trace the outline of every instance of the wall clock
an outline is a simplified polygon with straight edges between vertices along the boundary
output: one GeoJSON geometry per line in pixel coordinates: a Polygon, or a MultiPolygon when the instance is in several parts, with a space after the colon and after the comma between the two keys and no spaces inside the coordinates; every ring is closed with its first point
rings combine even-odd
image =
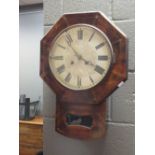
{"type": "Polygon", "coordinates": [[[55,128],[58,133],[69,137],[81,139],[91,139],[103,137],[105,133],[106,100],[108,96],[112,94],[113,91],[126,81],[127,77],[127,37],[100,12],[89,12],[87,13],[82,13],[64,14],[56,23],[41,41],[40,75],[47,84],[56,94],[56,124],[55,128]]]}

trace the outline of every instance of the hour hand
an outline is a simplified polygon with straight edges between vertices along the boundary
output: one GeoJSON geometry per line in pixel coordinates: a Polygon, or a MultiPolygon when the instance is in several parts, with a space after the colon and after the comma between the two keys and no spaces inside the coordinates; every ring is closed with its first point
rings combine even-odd
{"type": "Polygon", "coordinates": [[[81,61],[82,59],[84,61],[86,65],[90,65],[94,67],[95,66],[92,62],[85,59],[86,58],[81,57],[81,61]]]}
{"type": "Polygon", "coordinates": [[[88,61],[88,64],[94,67],[96,66],[90,61],[88,61]]]}

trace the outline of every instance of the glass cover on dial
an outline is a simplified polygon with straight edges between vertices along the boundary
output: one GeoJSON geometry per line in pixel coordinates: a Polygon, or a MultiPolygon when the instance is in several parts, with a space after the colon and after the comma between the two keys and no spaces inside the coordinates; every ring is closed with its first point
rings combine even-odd
{"type": "Polygon", "coordinates": [[[112,48],[110,43],[108,39],[105,34],[98,29],[90,25],[82,24],[75,24],[75,25],[68,27],[58,34],[54,41],[52,43],[50,48],[49,57],[49,62],[50,68],[56,79],[64,86],[70,89],[75,90],[83,90],[88,89],[93,87],[103,80],[103,79],[106,75],[110,67],[112,60],[112,48]]]}

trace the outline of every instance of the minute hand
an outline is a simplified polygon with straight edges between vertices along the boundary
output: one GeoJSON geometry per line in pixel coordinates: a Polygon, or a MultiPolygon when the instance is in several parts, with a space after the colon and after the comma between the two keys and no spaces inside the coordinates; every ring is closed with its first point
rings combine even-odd
{"type": "Polygon", "coordinates": [[[76,55],[79,60],[81,59],[81,55],[79,55],[77,51],[70,45],[70,46],[72,50],[75,54],[75,57],[76,55]]]}
{"type": "Polygon", "coordinates": [[[72,50],[77,58],[80,59],[81,57],[77,52],[72,46],[70,41],[67,39],[66,40],[66,41],[68,45],[72,50]]]}

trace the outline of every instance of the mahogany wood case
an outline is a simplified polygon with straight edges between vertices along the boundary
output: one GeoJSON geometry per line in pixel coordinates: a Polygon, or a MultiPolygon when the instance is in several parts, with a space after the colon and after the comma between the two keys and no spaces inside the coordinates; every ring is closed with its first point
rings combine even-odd
{"type": "Polygon", "coordinates": [[[89,139],[100,138],[104,136],[106,130],[105,127],[106,102],[106,98],[110,95],[119,87],[121,83],[125,82],[127,79],[128,56],[127,51],[127,39],[125,35],[111,22],[100,12],[90,12],[86,13],[82,13],[64,14],[56,23],[41,41],[41,46],[40,69],[40,74],[42,78],[51,89],[55,92],[56,96],[56,131],[59,133],[69,137],[83,139],[89,139]],[[52,42],[59,32],[60,33],[63,29],[75,24],[88,24],[93,26],[99,29],[106,34],[111,43],[113,50],[114,57],[110,68],[105,78],[98,84],[92,88],[85,90],[72,90],[65,87],[58,82],[55,78],[53,74],[50,69],[49,62],[48,64],[49,49],[52,42]],[[92,125],[88,127],[81,125],[67,125],[67,114],[78,116],[81,118],[86,116],[90,117],[92,121],[92,125]]]}

